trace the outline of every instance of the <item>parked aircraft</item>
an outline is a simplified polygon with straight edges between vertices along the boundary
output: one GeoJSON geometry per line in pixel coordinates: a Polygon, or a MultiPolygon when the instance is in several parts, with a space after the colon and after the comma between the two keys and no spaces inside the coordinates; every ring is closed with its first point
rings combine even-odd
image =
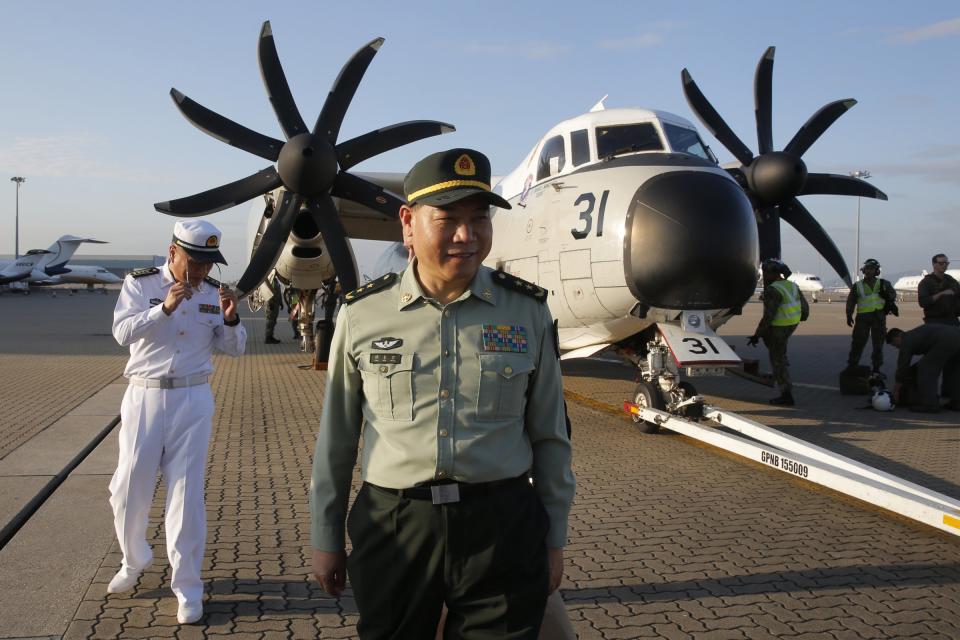
{"type": "Polygon", "coordinates": [[[104,244],[105,242],[88,238],[82,238],[70,235],[63,235],[46,250],[31,250],[16,260],[5,262],[0,262],[0,284],[10,284],[16,282],[40,283],[51,278],[68,272],[67,263],[82,242],[104,244]]]}
{"type": "MultiPolygon", "coordinates": [[[[894,289],[898,292],[916,294],[919,283],[929,272],[923,269],[920,275],[908,276],[904,276],[898,279],[894,284],[894,289]]],[[[945,273],[956,279],[960,279],[960,269],[948,269],[945,273]]]]}
{"type": "MultiPolygon", "coordinates": [[[[513,210],[492,210],[494,241],[487,263],[545,287],[566,357],[584,357],[609,347],[641,368],[641,378],[635,403],[681,411],[696,391],[678,375],[714,375],[741,361],[713,330],[738,312],[753,291],[760,259],[780,256],[780,217],[796,228],[849,285],[851,279],[838,248],[796,196],[815,194],[851,195],[887,199],[869,183],[848,176],[808,172],[801,156],[855,100],[831,102],[813,115],[781,152],[774,150],[772,138],[772,75],[774,48],[762,56],[754,76],[759,154],[755,156],[730,129],[701,92],[686,69],[681,74],[683,89],[692,110],[737,160],[736,166],[722,167],[689,120],[660,110],[606,108],[602,99],[589,112],[554,125],[518,165],[493,188],[514,206],[513,210]]],[[[174,89],[170,93],[184,117],[207,134],[276,163],[244,179],[195,195],[154,205],[159,212],[180,216],[205,216],[264,194],[267,206],[255,204],[252,258],[237,287],[248,296],[273,269],[294,283],[312,281],[329,289],[336,278],[345,292],[357,285],[356,262],[348,238],[401,241],[398,219],[404,173],[347,173],[360,161],[412,141],[454,130],[444,123],[417,121],[387,127],[338,143],[340,124],[365,70],[384,41],[378,38],[359,50],[342,69],[311,133],[297,109],[278,59],[270,24],[263,24],[257,57],[268,95],[287,141],[259,134],[209,110],[174,89]]]]}
{"type": "Polygon", "coordinates": [[[817,302],[819,297],[825,289],[820,277],[814,274],[795,272],[788,279],[797,284],[801,292],[808,294],[813,302],[817,302]]]}

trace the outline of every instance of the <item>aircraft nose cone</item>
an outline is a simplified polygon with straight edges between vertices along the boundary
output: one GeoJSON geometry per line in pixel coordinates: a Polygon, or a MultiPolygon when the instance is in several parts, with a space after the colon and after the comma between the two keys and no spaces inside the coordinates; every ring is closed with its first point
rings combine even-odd
{"type": "Polygon", "coordinates": [[[752,207],[742,189],[732,180],[722,175],[700,171],[676,171],[658,175],[644,183],[634,195],[627,216],[624,261],[627,281],[634,296],[639,300],[655,307],[692,310],[738,307],[748,300],[755,288],[758,257],[757,229],[752,207]]]}

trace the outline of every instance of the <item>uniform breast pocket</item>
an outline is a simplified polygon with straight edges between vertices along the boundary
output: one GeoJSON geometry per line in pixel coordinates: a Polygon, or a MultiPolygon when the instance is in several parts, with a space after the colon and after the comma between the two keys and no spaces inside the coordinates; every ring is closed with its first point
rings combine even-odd
{"type": "Polygon", "coordinates": [[[363,382],[363,393],[374,412],[379,417],[387,420],[408,421],[413,420],[413,370],[414,354],[390,352],[389,354],[363,354],[362,361],[361,375],[363,382]]]}
{"type": "Polygon", "coordinates": [[[532,358],[525,354],[479,354],[480,364],[480,381],[477,402],[477,420],[499,420],[517,418],[521,416],[529,377],[534,368],[532,358]]]}

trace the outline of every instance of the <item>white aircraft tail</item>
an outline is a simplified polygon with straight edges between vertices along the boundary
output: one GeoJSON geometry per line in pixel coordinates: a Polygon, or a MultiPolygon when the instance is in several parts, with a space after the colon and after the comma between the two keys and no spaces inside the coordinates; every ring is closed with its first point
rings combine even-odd
{"type": "Polygon", "coordinates": [[[93,243],[104,244],[107,242],[88,238],[82,238],[70,235],[64,235],[54,242],[47,250],[43,258],[36,266],[42,269],[51,275],[55,274],[50,272],[62,269],[76,251],[80,244],[85,243],[93,243]]]}

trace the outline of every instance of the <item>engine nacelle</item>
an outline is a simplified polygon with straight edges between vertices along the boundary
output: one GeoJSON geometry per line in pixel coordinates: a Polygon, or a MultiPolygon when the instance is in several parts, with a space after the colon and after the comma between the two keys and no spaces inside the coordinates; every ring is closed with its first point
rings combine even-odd
{"type": "Polygon", "coordinates": [[[324,281],[335,277],[335,270],[320,237],[310,242],[305,246],[295,242],[296,238],[292,237],[286,244],[275,266],[278,275],[291,286],[298,289],[320,289],[324,281]]]}

